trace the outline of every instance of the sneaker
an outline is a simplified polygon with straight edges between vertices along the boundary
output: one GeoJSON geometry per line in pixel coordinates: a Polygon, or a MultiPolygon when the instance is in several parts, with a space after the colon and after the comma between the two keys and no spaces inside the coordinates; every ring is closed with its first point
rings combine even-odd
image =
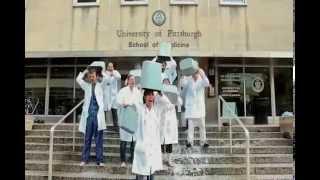
{"type": "Polygon", "coordinates": [[[83,161],[78,165],[83,166],[87,164],[88,163],[83,161]]]}
{"type": "Polygon", "coordinates": [[[124,162],[122,162],[120,166],[121,167],[123,168],[126,167],[126,163],[124,162]]]}
{"type": "Polygon", "coordinates": [[[189,143],[187,143],[186,147],[189,148],[191,148],[193,146],[189,143]]]}
{"type": "Polygon", "coordinates": [[[98,166],[103,167],[106,165],[103,163],[97,163],[98,166]]]}
{"type": "Polygon", "coordinates": [[[209,146],[209,144],[205,143],[204,143],[203,147],[206,148],[210,147],[209,146]]]}

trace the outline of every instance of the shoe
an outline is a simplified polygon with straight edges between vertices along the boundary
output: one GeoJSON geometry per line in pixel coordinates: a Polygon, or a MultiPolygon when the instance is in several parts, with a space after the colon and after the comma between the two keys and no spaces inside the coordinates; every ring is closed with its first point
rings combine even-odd
{"type": "Polygon", "coordinates": [[[103,163],[97,163],[98,166],[103,167],[106,165],[103,163]]]}
{"type": "Polygon", "coordinates": [[[225,123],[222,123],[223,126],[229,126],[229,123],[223,122],[225,123]]]}
{"type": "Polygon", "coordinates": [[[189,148],[191,148],[193,146],[189,143],[187,143],[186,147],[189,148]]]}
{"type": "Polygon", "coordinates": [[[88,163],[83,161],[78,165],[83,166],[87,164],[88,163]]]}
{"type": "Polygon", "coordinates": [[[126,167],[126,163],[124,162],[122,162],[120,166],[121,167],[123,168],[126,167]]]}
{"type": "Polygon", "coordinates": [[[203,147],[206,148],[210,147],[209,146],[209,144],[205,143],[204,143],[203,147]]]}

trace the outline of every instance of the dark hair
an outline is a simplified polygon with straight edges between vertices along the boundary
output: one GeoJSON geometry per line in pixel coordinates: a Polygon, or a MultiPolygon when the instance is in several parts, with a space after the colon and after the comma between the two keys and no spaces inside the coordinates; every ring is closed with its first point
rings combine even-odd
{"type": "Polygon", "coordinates": [[[145,104],[146,103],[145,98],[147,95],[153,94],[154,91],[150,89],[144,89],[143,98],[143,103],[145,104]]]}
{"type": "Polygon", "coordinates": [[[88,73],[90,74],[95,72],[97,77],[97,81],[100,82],[102,81],[103,76],[102,75],[102,71],[101,73],[102,69],[103,68],[92,67],[88,67],[88,73]]]}
{"type": "Polygon", "coordinates": [[[154,94],[154,91],[158,92],[160,96],[161,95],[162,95],[161,91],[149,89],[144,88],[143,98],[143,102],[145,105],[146,101],[145,103],[145,98],[147,95],[154,94]]]}

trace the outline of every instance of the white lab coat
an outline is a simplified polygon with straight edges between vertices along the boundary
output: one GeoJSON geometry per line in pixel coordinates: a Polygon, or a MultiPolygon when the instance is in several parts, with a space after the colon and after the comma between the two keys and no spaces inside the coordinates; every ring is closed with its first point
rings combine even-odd
{"type": "Polygon", "coordinates": [[[157,95],[155,98],[155,103],[151,110],[148,109],[145,104],[136,104],[138,112],[138,125],[136,133],[136,144],[134,152],[134,158],[132,168],[132,172],[136,174],[143,175],[150,175],[159,170],[163,169],[162,162],[161,150],[160,135],[160,120],[161,112],[168,109],[173,108],[168,98],[164,95],[161,97],[157,95]]]}
{"type": "MultiPolygon", "coordinates": [[[[164,78],[168,77],[168,78],[170,82],[170,84],[172,84],[176,78],[177,77],[177,73],[176,70],[177,64],[175,60],[170,56],[170,61],[166,61],[166,66],[164,71],[161,75],[162,79],[162,82],[164,78]]],[[[157,59],[157,57],[156,57],[151,60],[155,62],[157,59]]]]}
{"type": "Polygon", "coordinates": [[[103,85],[104,89],[103,93],[104,101],[103,99],[104,105],[104,111],[110,111],[111,109],[112,108],[117,109],[116,96],[118,92],[119,88],[118,82],[121,78],[121,74],[116,70],[113,70],[113,76],[111,76],[109,71],[104,72],[107,76],[108,77],[106,81],[104,81],[103,85]]]}
{"type": "MultiPolygon", "coordinates": [[[[161,113],[161,117],[160,124],[161,125],[160,132],[161,144],[177,144],[178,142],[178,123],[176,111],[175,106],[172,106],[172,108],[165,110],[161,113]]],[[[181,105],[182,105],[182,100],[178,95],[178,100],[176,105],[178,106],[178,110],[179,110],[181,105]]]]}
{"type": "Polygon", "coordinates": [[[201,118],[205,117],[205,97],[204,95],[205,87],[208,87],[210,83],[208,79],[205,74],[203,80],[200,76],[195,82],[192,77],[192,76],[185,77],[182,81],[182,87],[184,88],[185,98],[185,111],[184,118],[201,118]]]}
{"type": "MultiPolygon", "coordinates": [[[[82,109],[82,111],[79,126],[79,131],[85,134],[86,130],[86,126],[88,115],[88,111],[92,94],[92,87],[91,83],[85,82],[83,78],[85,74],[86,73],[80,72],[76,79],[76,80],[80,86],[84,91],[85,95],[84,102],[82,109]]],[[[106,129],[105,116],[105,114],[103,108],[104,107],[103,100],[103,89],[102,85],[107,79],[107,78],[103,72],[104,78],[103,76],[103,80],[101,83],[97,82],[95,88],[95,92],[96,98],[99,108],[97,116],[98,124],[98,131],[106,129]]]]}
{"type": "MultiPolygon", "coordinates": [[[[134,104],[138,104],[143,102],[142,101],[141,93],[138,89],[137,87],[134,87],[132,91],[129,86],[128,86],[121,88],[117,96],[118,112],[119,121],[119,125],[121,128],[122,124],[121,125],[122,120],[121,119],[128,115],[128,108],[132,108],[137,109],[134,107],[134,104]],[[130,106],[129,107],[125,107],[122,105],[126,104],[130,106]]],[[[132,140],[135,141],[135,137],[134,134],[132,134],[120,128],[120,133],[120,137],[121,141],[124,141],[131,142],[132,140]]],[[[137,119],[129,119],[135,121],[137,122],[137,119]]],[[[132,129],[132,127],[129,128],[132,129]]]]}

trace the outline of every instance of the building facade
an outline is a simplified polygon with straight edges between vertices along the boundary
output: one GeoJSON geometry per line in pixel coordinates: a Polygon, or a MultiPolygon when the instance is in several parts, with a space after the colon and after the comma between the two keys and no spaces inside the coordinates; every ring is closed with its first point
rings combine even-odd
{"type": "Polygon", "coordinates": [[[25,95],[38,98],[40,102],[35,114],[48,115],[58,115],[65,114],[83,98],[83,92],[74,80],[77,74],[93,61],[101,60],[114,62],[117,70],[122,74],[122,85],[129,70],[146,60],[150,60],[157,55],[160,42],[172,42],[172,55],[177,62],[186,57],[192,57],[198,60],[199,64],[206,72],[212,86],[206,90],[207,125],[217,123],[218,109],[217,104],[219,95],[232,104],[236,113],[248,123],[261,124],[276,123],[275,119],[285,111],[293,111],[293,31],[293,2],[289,0],[26,0],[25,17],[25,95]]]}

